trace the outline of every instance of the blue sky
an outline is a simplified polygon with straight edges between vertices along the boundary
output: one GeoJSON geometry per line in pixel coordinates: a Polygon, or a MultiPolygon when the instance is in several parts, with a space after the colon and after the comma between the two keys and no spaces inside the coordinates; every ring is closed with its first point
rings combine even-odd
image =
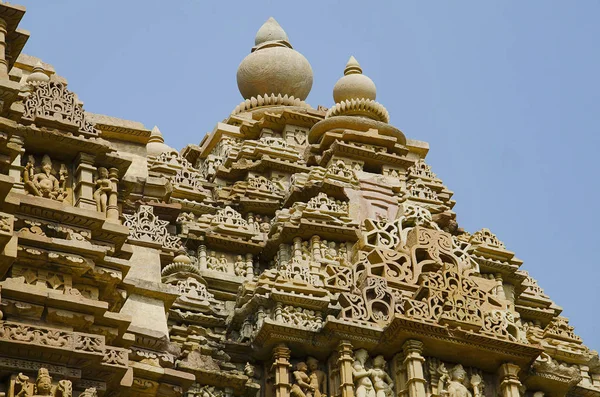
{"type": "Polygon", "coordinates": [[[455,194],[459,225],[472,232],[487,226],[524,262],[524,266],[563,310],[589,347],[600,350],[600,333],[595,331],[600,313],[595,304],[599,301],[598,236],[599,153],[600,56],[598,50],[600,1],[561,2],[542,0],[434,2],[430,1],[309,1],[295,2],[273,1],[230,2],[180,0],[169,2],[153,0],[142,1],[20,0],[29,9],[21,25],[33,34],[24,51],[52,64],[84,102],[86,110],[143,122],[148,128],[158,124],[169,145],[179,149],[189,143],[197,143],[242,100],[236,85],[236,69],[253,45],[255,32],[269,16],[274,16],[286,31],[293,46],[312,63],[315,84],[307,101],[314,106],[332,104],[332,89],[351,54],[378,86],[378,101],[388,108],[393,123],[410,138],[428,141],[431,148],[427,161],[455,194]]]}

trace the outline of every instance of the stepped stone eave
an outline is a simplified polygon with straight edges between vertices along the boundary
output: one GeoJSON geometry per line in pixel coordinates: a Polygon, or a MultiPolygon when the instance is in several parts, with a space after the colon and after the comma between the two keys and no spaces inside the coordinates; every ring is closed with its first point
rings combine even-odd
{"type": "Polygon", "coordinates": [[[293,48],[283,28],[271,17],[257,32],[253,48],[238,68],[237,79],[244,101],[198,142],[179,151],[166,144],[171,132],[146,128],[142,123],[84,111],[83,103],[51,65],[20,52],[28,36],[17,28],[25,8],[0,2],[0,56],[0,209],[0,394],[10,397],[114,397],[123,396],[188,397],[518,397],[600,396],[600,357],[584,343],[512,249],[488,228],[469,232],[459,226],[453,194],[425,160],[430,145],[408,137],[390,122],[387,110],[376,101],[377,88],[353,56],[333,89],[334,103],[329,109],[304,102],[312,86],[313,71],[307,60],[293,48]]]}

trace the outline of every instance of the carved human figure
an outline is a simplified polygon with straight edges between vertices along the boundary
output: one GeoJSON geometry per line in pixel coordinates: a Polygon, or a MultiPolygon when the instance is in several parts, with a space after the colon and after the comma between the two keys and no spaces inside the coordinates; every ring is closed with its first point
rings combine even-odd
{"type": "Polygon", "coordinates": [[[440,374],[439,383],[440,395],[451,397],[480,397],[480,385],[482,381],[481,377],[477,374],[473,374],[470,380],[470,384],[474,392],[473,394],[465,385],[465,381],[467,374],[462,365],[458,364],[453,367],[449,373],[442,363],[438,369],[438,373],[440,374]]]}
{"type": "Polygon", "coordinates": [[[366,362],[368,358],[368,352],[364,349],[360,349],[355,352],[355,360],[352,367],[353,380],[355,387],[356,397],[376,397],[376,392],[371,379],[369,370],[366,367],[366,362]]]}
{"type": "Polygon", "coordinates": [[[53,386],[51,377],[47,369],[42,367],[38,370],[38,374],[35,383],[30,387],[29,378],[23,374],[19,374],[16,381],[17,387],[21,389],[16,392],[15,397],[72,397],[72,383],[68,380],[60,380],[57,385],[53,386]]]}
{"type": "Polygon", "coordinates": [[[334,241],[330,241],[327,245],[325,256],[325,258],[332,261],[336,259],[337,255],[337,249],[336,244],[334,241]]]}
{"type": "Polygon", "coordinates": [[[296,397],[320,397],[320,395],[315,395],[316,388],[311,384],[311,379],[308,373],[308,366],[303,362],[299,362],[296,366],[296,371],[293,372],[294,382],[291,388],[290,392],[291,396],[296,397]]]}
{"type": "Polygon", "coordinates": [[[234,264],[234,271],[236,276],[242,276],[242,277],[246,275],[246,263],[243,259],[243,255],[236,255],[236,260],[234,264]]]}
{"type": "Polygon", "coordinates": [[[29,155],[29,160],[25,167],[23,176],[25,188],[29,193],[35,196],[48,198],[59,201],[63,201],[65,197],[65,186],[68,173],[63,163],[59,173],[60,180],[53,175],[52,161],[48,155],[44,155],[41,162],[41,172],[34,173],[35,161],[33,157],[29,155]]]}
{"type": "Polygon", "coordinates": [[[268,217],[267,216],[263,216],[262,221],[260,225],[260,231],[263,233],[268,234],[270,229],[270,221],[268,217]]]}
{"type": "Polygon", "coordinates": [[[221,254],[219,258],[217,270],[223,272],[227,272],[228,268],[228,262],[224,254],[221,254]]]}
{"type": "Polygon", "coordinates": [[[310,384],[315,388],[314,393],[314,397],[320,397],[325,394],[326,388],[326,374],[319,369],[319,364],[318,360],[312,357],[308,357],[306,361],[309,369],[310,384]]]}
{"type": "Polygon", "coordinates": [[[373,368],[369,371],[376,393],[376,397],[391,397],[393,394],[393,389],[394,385],[393,381],[386,371],[385,367],[386,363],[385,358],[381,355],[377,355],[373,360],[373,368]]]}
{"type": "Polygon", "coordinates": [[[98,396],[96,388],[92,387],[93,388],[89,388],[85,389],[85,391],[79,394],[79,397],[96,397],[98,396]]]}
{"type": "Polygon", "coordinates": [[[107,207],[108,197],[112,190],[112,183],[109,177],[108,170],[104,167],[98,167],[98,176],[96,180],[95,189],[93,196],[96,203],[97,211],[99,212],[106,213],[107,207]]]}

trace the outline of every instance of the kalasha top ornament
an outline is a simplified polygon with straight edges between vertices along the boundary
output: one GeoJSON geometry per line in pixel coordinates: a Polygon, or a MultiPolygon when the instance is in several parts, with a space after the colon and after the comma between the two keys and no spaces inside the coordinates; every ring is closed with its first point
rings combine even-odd
{"type": "Polygon", "coordinates": [[[19,54],[28,35],[16,27],[25,9],[0,2],[0,249],[0,395],[10,397],[148,397],[600,397],[600,363],[597,353],[586,347],[568,320],[500,237],[487,228],[466,232],[458,223],[452,192],[425,161],[429,144],[412,139],[389,123],[388,111],[377,101],[377,88],[353,56],[333,89],[333,106],[313,108],[303,101],[311,90],[313,74],[309,62],[291,46],[284,30],[271,18],[259,29],[252,52],[242,61],[236,78],[245,100],[197,144],[178,150],[164,143],[168,134],[132,121],[87,112],[52,66],[34,57],[19,54]]]}

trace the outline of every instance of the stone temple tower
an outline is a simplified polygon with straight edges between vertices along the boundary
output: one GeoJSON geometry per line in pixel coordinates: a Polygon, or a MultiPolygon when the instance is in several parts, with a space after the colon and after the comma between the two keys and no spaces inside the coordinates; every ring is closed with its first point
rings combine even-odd
{"type": "Polygon", "coordinates": [[[466,231],[458,226],[451,192],[425,162],[429,144],[409,138],[392,124],[385,106],[377,102],[377,88],[353,56],[340,72],[329,108],[314,108],[305,102],[314,81],[309,60],[294,48],[284,30],[272,17],[259,29],[252,49],[238,67],[237,84],[244,100],[198,144],[190,144],[180,151],[167,146],[162,131],[134,122],[88,112],[51,65],[21,53],[29,34],[17,27],[25,8],[0,2],[0,395],[10,397],[172,396],[205,397],[485,397],[600,396],[600,362],[596,353],[585,346],[559,308],[522,267],[522,262],[490,230],[466,231]]]}

